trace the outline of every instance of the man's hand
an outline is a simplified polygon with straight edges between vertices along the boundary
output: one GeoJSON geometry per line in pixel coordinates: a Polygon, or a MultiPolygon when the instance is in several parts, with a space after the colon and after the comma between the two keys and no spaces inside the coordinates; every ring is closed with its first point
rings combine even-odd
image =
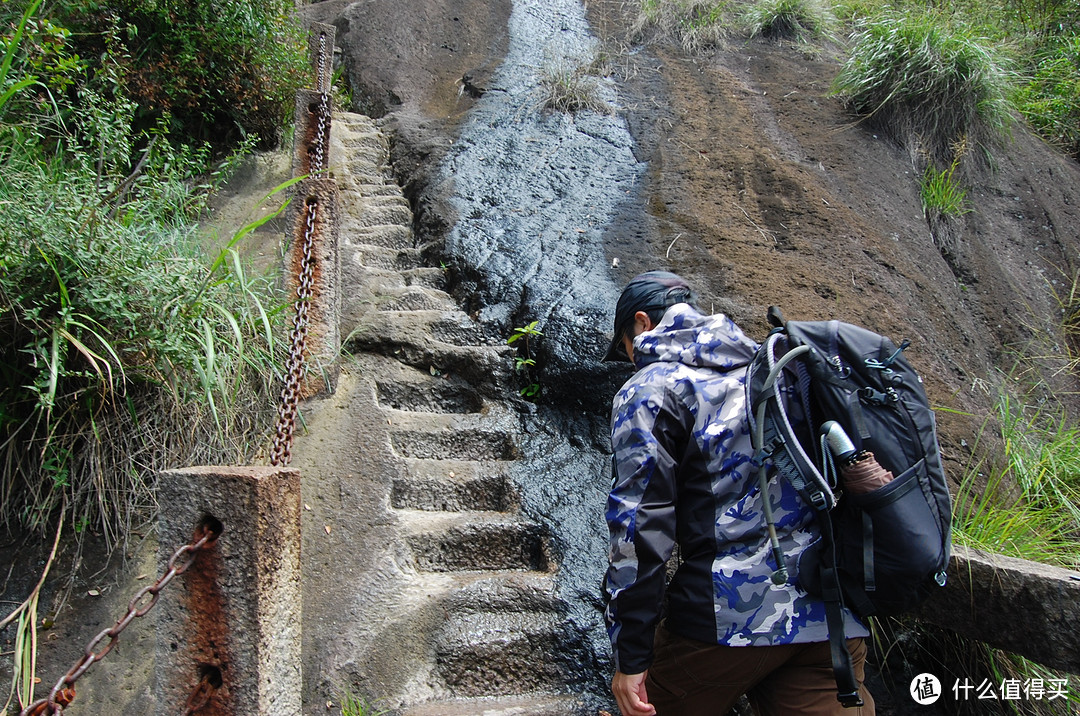
{"type": "Polygon", "coordinates": [[[647,671],[641,673],[628,675],[620,672],[616,672],[611,684],[612,692],[623,716],[655,716],[656,710],[648,701],[645,685],[647,671]]]}

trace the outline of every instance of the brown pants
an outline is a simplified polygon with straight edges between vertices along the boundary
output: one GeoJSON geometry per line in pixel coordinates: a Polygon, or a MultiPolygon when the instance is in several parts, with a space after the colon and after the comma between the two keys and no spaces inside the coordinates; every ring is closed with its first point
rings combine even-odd
{"type": "Polygon", "coordinates": [[[725,716],[743,693],[747,694],[758,716],[875,716],[874,701],[863,683],[866,646],[863,639],[849,639],[847,644],[865,705],[859,708],[844,708],[838,701],[828,642],[756,647],[731,647],[695,641],[671,633],[661,627],[657,632],[654,663],[649,670],[646,683],[648,699],[656,708],[657,716],[725,716]]]}

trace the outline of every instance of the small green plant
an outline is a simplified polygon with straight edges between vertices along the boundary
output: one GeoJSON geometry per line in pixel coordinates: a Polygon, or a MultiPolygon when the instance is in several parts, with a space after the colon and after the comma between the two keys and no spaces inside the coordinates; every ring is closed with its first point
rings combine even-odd
{"type": "Polygon", "coordinates": [[[852,52],[833,82],[832,93],[841,96],[849,109],[905,147],[920,144],[933,160],[947,163],[952,146],[963,137],[986,152],[1007,134],[1011,120],[1009,99],[1013,81],[1004,56],[993,42],[969,29],[951,26],[941,14],[915,11],[903,14],[887,13],[866,23],[855,34],[852,52]]]}
{"type": "Polygon", "coordinates": [[[928,159],[920,184],[920,196],[924,212],[928,220],[932,222],[939,216],[957,217],[971,211],[966,202],[967,190],[961,186],[955,174],[967,150],[966,138],[953,145],[953,158],[948,168],[940,171],[936,170],[932,160],[928,159]]]}
{"type": "Polygon", "coordinates": [[[341,703],[341,716],[382,716],[388,713],[386,710],[378,709],[366,699],[364,697],[357,695],[347,689],[342,692],[340,699],[341,703]]]}
{"type": "Polygon", "coordinates": [[[827,35],[835,23],[835,19],[827,8],[816,0],[759,0],[748,7],[743,13],[743,21],[750,37],[759,36],[774,39],[802,39],[827,35]]]}
{"type": "Polygon", "coordinates": [[[514,359],[516,372],[522,375],[527,384],[518,392],[521,396],[531,400],[537,398],[541,392],[541,386],[535,379],[534,371],[536,364],[530,345],[530,338],[535,339],[543,335],[538,328],[538,321],[534,321],[522,327],[515,327],[507,341],[507,345],[512,345],[520,340],[519,353],[514,359]]]}

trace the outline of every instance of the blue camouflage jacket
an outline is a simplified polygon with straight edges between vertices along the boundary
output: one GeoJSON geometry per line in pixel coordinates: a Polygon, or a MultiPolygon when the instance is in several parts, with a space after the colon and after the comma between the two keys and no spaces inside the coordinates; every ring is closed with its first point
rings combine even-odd
{"type": "MultiPolygon", "coordinates": [[[[617,670],[632,675],[650,667],[654,632],[667,593],[666,629],[690,639],[733,646],[820,642],[828,639],[824,605],[799,587],[796,559],[819,534],[812,511],[785,480],[771,479],[768,492],[791,579],[779,587],[769,580],[774,570],[755,469],[751,466],[752,449],[745,407],[744,383],[747,367],[758,346],[724,315],[704,316],[685,303],[670,307],[657,327],[636,337],[634,360],[639,370],[614,397],[612,413],[613,482],[605,510],[610,533],[609,568],[604,581],[607,623],[617,670]],[[679,567],[666,586],[666,563],[678,543],[679,567]]],[[[847,637],[866,636],[867,632],[849,612],[844,614],[847,637]]]]}

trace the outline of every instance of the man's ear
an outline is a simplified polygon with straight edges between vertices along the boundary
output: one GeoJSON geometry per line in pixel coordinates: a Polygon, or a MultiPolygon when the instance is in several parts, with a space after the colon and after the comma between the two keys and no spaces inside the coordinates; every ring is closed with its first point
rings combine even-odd
{"type": "Polygon", "coordinates": [[[655,325],[649,315],[643,311],[639,311],[634,314],[635,326],[635,335],[651,330],[655,327],[655,325]]]}

